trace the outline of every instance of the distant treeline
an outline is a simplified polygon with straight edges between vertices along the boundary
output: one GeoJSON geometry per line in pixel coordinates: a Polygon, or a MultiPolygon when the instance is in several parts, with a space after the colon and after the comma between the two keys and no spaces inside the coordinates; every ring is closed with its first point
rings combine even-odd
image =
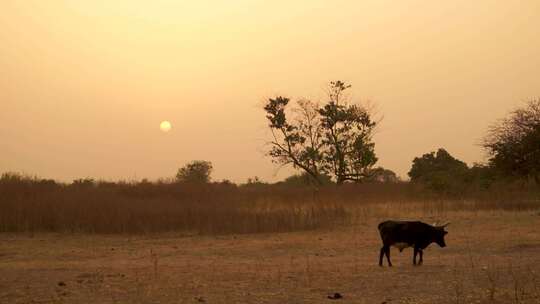
{"type": "MultiPolygon", "coordinates": [[[[369,104],[353,103],[347,92],[351,85],[341,81],[331,81],[327,88],[326,102],[322,103],[309,99],[301,98],[294,103],[290,98],[282,96],[268,98],[264,108],[271,138],[267,143],[268,148],[267,155],[276,163],[282,165],[291,165],[310,178],[314,184],[321,185],[333,182],[339,185],[351,182],[359,183],[385,179],[391,175],[391,171],[375,167],[378,160],[373,135],[381,120],[375,114],[369,104]]],[[[434,191],[459,193],[465,188],[477,187],[486,188],[498,181],[513,182],[520,181],[526,183],[531,180],[540,185],[540,99],[532,99],[511,112],[504,118],[492,124],[483,139],[482,145],[489,157],[485,164],[477,164],[470,168],[464,163],[454,158],[443,149],[415,158],[409,176],[412,182],[424,184],[434,191]]]]}
{"type": "Polygon", "coordinates": [[[201,234],[280,232],[325,228],[347,224],[360,215],[365,217],[377,210],[386,210],[387,214],[408,210],[472,210],[493,209],[524,210],[540,208],[538,190],[535,184],[505,183],[482,190],[464,191],[458,194],[433,191],[422,184],[406,182],[386,182],[352,183],[340,185],[330,184],[320,187],[300,185],[290,181],[270,184],[253,179],[240,186],[227,181],[200,183],[181,181],[156,181],[110,182],[79,179],[69,183],[58,183],[53,180],[28,177],[17,174],[3,174],[0,180],[0,232],[73,232],[96,233],[145,233],[175,231],[183,231],[201,234]]]}

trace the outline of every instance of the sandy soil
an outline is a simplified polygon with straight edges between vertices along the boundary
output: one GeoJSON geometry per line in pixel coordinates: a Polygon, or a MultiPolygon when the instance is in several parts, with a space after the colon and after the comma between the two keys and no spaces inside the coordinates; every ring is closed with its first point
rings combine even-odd
{"type": "Polygon", "coordinates": [[[376,226],[381,219],[371,219],[350,227],[344,227],[330,231],[316,231],[275,234],[235,235],[213,237],[182,234],[169,234],[134,236],[104,236],[69,234],[0,234],[0,303],[333,303],[540,303],[540,214],[536,212],[490,212],[466,213],[462,212],[447,215],[452,222],[447,239],[447,247],[442,249],[433,244],[425,253],[423,266],[412,267],[412,249],[405,249],[401,255],[397,249],[392,249],[393,268],[379,267],[377,263],[380,246],[380,241],[376,226]],[[344,297],[336,300],[327,297],[337,292],[344,297]]]}

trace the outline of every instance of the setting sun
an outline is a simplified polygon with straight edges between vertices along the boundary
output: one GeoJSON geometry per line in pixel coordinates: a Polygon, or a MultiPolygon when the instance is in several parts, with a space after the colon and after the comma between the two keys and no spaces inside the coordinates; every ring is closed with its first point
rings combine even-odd
{"type": "Polygon", "coordinates": [[[160,124],[160,130],[163,132],[169,132],[171,130],[172,126],[170,122],[168,121],[162,121],[160,124]]]}

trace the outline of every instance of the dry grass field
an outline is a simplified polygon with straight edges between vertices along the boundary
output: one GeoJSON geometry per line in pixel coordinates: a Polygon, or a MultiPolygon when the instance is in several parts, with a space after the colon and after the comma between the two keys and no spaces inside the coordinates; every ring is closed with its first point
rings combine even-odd
{"type": "Polygon", "coordinates": [[[350,223],[336,227],[294,232],[246,234],[206,235],[174,232],[150,234],[104,234],[7,232],[0,235],[0,303],[333,303],[540,303],[540,214],[538,210],[446,210],[410,203],[405,205],[379,204],[356,210],[350,223]],[[378,267],[380,240],[376,226],[379,221],[388,218],[412,218],[426,221],[451,220],[446,248],[439,248],[433,244],[426,250],[424,266],[412,267],[412,249],[407,249],[400,254],[397,249],[392,249],[393,267],[378,267]],[[335,293],[342,295],[343,299],[328,299],[335,293]]]}

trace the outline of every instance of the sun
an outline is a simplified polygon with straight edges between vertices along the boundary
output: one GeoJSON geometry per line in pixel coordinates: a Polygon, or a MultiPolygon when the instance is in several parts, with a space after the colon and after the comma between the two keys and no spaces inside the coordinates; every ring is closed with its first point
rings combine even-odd
{"type": "Polygon", "coordinates": [[[172,126],[170,122],[168,121],[162,121],[160,124],[160,130],[163,132],[169,132],[171,130],[172,126]]]}

